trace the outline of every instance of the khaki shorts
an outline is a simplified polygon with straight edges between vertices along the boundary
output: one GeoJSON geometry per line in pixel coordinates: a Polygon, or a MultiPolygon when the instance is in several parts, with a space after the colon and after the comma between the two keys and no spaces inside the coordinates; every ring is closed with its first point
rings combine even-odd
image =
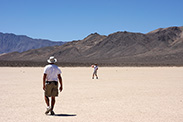
{"type": "Polygon", "coordinates": [[[45,96],[49,97],[54,96],[58,96],[58,81],[56,85],[54,82],[50,82],[52,83],[47,84],[49,83],[46,83],[45,96]]]}
{"type": "Polygon", "coordinates": [[[96,70],[92,73],[95,75],[97,75],[97,70],[96,70]]]}

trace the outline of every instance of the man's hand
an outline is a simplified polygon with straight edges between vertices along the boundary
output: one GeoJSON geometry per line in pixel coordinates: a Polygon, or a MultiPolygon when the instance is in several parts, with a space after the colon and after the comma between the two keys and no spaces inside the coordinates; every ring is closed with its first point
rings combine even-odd
{"type": "Polygon", "coordinates": [[[60,92],[63,90],[62,86],[59,88],[60,92]]]}
{"type": "Polygon", "coordinates": [[[45,85],[43,85],[43,89],[45,92],[46,87],[45,89],[45,85]]]}
{"type": "Polygon", "coordinates": [[[60,83],[60,89],[59,87],[60,93],[63,89],[62,78],[60,74],[58,74],[58,78],[60,83]]]}

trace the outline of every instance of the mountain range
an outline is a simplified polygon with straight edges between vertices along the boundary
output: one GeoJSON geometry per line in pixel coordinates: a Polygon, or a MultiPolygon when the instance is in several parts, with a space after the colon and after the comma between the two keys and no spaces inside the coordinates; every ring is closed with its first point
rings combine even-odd
{"type": "Polygon", "coordinates": [[[43,47],[51,46],[60,45],[64,44],[64,42],[56,42],[48,40],[38,39],[33,39],[29,37],[22,35],[17,35],[9,33],[0,33],[0,54],[14,52],[22,52],[32,49],[37,49],[43,47]]]}
{"type": "Polygon", "coordinates": [[[153,66],[154,65],[158,66],[165,65],[177,66],[183,65],[183,27],[170,27],[166,28],[160,28],[156,30],[150,32],[146,34],[138,33],[126,32],[128,31],[112,33],[107,36],[96,33],[91,34],[82,40],[74,41],[66,43],[60,46],[54,46],[46,47],[38,49],[34,49],[23,52],[15,52],[6,54],[0,56],[0,60],[13,61],[22,61],[41,62],[45,62],[50,56],[54,56],[58,59],[58,63],[97,63],[105,65],[115,65],[119,66],[134,65],[149,65],[153,66]]]}

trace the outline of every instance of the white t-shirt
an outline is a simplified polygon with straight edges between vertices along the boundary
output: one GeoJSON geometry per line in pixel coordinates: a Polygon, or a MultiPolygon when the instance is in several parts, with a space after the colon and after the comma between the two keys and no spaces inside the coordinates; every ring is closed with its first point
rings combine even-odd
{"type": "Polygon", "coordinates": [[[94,65],[94,72],[98,70],[98,66],[94,65]]]}
{"type": "Polygon", "coordinates": [[[61,74],[61,70],[59,69],[57,65],[51,64],[47,65],[46,65],[44,69],[44,74],[47,74],[46,80],[49,81],[58,81],[58,74],[61,74]]]}

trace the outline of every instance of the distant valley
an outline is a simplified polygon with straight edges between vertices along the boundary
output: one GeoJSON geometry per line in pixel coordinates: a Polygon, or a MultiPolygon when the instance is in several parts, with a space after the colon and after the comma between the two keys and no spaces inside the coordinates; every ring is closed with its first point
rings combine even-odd
{"type": "Polygon", "coordinates": [[[56,42],[48,40],[42,39],[35,39],[22,35],[17,35],[9,33],[0,33],[0,54],[14,52],[22,52],[32,49],[37,49],[43,47],[51,46],[60,45],[64,44],[64,42],[56,42]]]}

